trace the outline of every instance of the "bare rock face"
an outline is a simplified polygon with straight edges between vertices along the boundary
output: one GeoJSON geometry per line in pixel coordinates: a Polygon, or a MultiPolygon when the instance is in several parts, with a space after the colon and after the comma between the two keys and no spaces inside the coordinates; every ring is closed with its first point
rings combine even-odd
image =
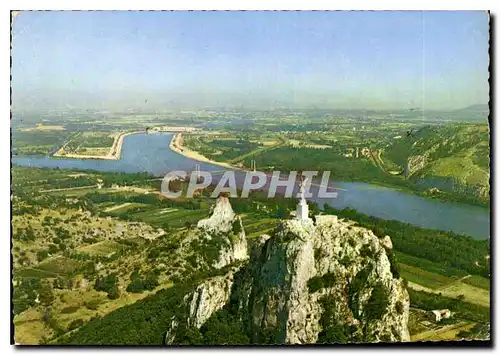
{"type": "Polygon", "coordinates": [[[380,244],[386,249],[391,249],[393,248],[392,241],[390,237],[386,235],[384,238],[380,239],[380,244]]]}
{"type": "Polygon", "coordinates": [[[423,155],[415,155],[408,158],[407,162],[406,173],[407,177],[411,176],[413,174],[417,171],[418,171],[424,168],[427,164],[427,155],[425,154],[423,155]]]}
{"type": "Polygon", "coordinates": [[[395,279],[391,272],[391,266],[385,250],[377,238],[371,231],[335,219],[322,218],[314,225],[295,220],[284,221],[279,231],[263,245],[261,254],[253,253],[250,262],[253,268],[252,282],[249,298],[240,297],[241,302],[248,302],[249,333],[254,343],[265,342],[299,344],[322,342],[345,342],[410,341],[407,327],[409,307],[409,297],[401,279],[395,279]]]}
{"type": "Polygon", "coordinates": [[[219,197],[217,200],[210,217],[199,221],[197,226],[203,233],[202,239],[207,243],[218,249],[218,254],[212,262],[212,266],[219,269],[237,260],[244,260],[248,258],[247,243],[246,237],[240,217],[236,216],[227,197],[219,197]]]}
{"type": "Polygon", "coordinates": [[[232,223],[235,217],[235,214],[232,208],[228,198],[221,196],[217,200],[215,205],[209,218],[200,220],[197,224],[198,228],[206,230],[207,232],[218,233],[228,233],[232,228],[232,223]]]}
{"type": "Polygon", "coordinates": [[[182,319],[173,318],[165,337],[165,343],[175,343],[175,330],[182,320],[184,326],[199,328],[215,313],[223,309],[230,312],[242,322],[244,330],[252,344],[296,344],[348,342],[398,342],[410,340],[407,326],[409,313],[409,296],[402,279],[395,278],[390,260],[392,244],[389,236],[380,239],[367,229],[356,226],[352,221],[339,220],[334,216],[322,216],[315,220],[284,220],[272,235],[263,235],[255,240],[248,254],[245,235],[240,221],[234,214],[226,198],[218,200],[211,217],[198,223],[208,239],[220,238],[225,241],[214,267],[230,266],[231,271],[205,280],[184,297],[185,314],[182,319]]]}
{"type": "Polygon", "coordinates": [[[225,275],[212,278],[204,282],[197,287],[193,293],[187,295],[185,298],[189,305],[188,325],[200,328],[211,315],[223,307],[227,302],[230,295],[230,291],[233,281],[231,275],[225,275]]]}
{"type": "Polygon", "coordinates": [[[231,270],[223,275],[210,278],[201,283],[191,292],[185,295],[183,301],[186,311],[186,318],[181,320],[175,316],[171,318],[170,325],[165,334],[164,341],[165,344],[174,344],[178,335],[180,322],[184,322],[186,326],[199,328],[216,312],[224,307],[229,300],[231,288],[233,284],[233,271],[231,270]]]}

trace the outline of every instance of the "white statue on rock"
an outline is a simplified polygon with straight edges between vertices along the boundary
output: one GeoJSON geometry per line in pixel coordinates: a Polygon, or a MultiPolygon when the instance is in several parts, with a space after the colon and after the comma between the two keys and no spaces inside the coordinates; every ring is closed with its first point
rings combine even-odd
{"type": "Polygon", "coordinates": [[[297,202],[296,213],[296,218],[299,220],[309,220],[309,211],[306,199],[305,198],[305,189],[307,185],[307,181],[308,179],[307,177],[300,181],[299,187],[300,199],[298,203],[297,202]]]}

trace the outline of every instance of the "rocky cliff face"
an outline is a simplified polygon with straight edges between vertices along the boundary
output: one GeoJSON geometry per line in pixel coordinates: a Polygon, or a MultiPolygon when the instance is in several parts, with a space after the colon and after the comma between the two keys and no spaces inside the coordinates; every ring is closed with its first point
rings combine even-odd
{"type": "Polygon", "coordinates": [[[426,190],[436,188],[443,192],[450,193],[470,200],[484,203],[488,201],[490,192],[489,181],[490,177],[489,146],[489,131],[487,125],[447,125],[438,127],[424,127],[417,131],[414,135],[396,143],[389,150],[397,151],[397,156],[406,155],[406,163],[400,162],[405,168],[405,176],[412,181],[419,187],[426,190]]]}
{"type": "Polygon", "coordinates": [[[174,316],[170,321],[171,324],[165,335],[165,344],[174,344],[179,331],[178,328],[181,321],[186,322],[185,326],[199,328],[216,312],[222,308],[229,300],[231,288],[233,284],[233,275],[231,270],[227,274],[211,278],[198,285],[193,292],[187,294],[183,300],[186,307],[186,318],[181,320],[174,316]]]}
{"type": "MultiPolygon", "coordinates": [[[[370,230],[355,226],[349,221],[338,221],[335,216],[318,216],[315,221],[284,220],[272,236],[263,235],[253,244],[248,262],[224,275],[209,279],[199,285],[193,293],[186,296],[185,300],[188,311],[186,324],[198,328],[217,311],[226,307],[242,321],[252,344],[294,344],[346,342],[409,341],[408,329],[409,297],[402,280],[394,278],[389,258],[392,246],[389,236],[379,240],[370,230]]],[[[168,329],[166,343],[175,343],[174,329],[168,329]]],[[[202,228],[213,224],[199,221],[202,228]]],[[[230,231],[227,223],[224,229],[230,231]]],[[[229,220],[230,212],[225,220],[229,220]]]]}
{"type": "Polygon", "coordinates": [[[201,239],[207,249],[218,254],[210,256],[212,266],[219,269],[236,261],[248,258],[247,245],[247,241],[240,217],[236,216],[227,197],[219,197],[213,209],[210,217],[199,221],[197,226],[202,232],[201,239]]]}
{"type": "Polygon", "coordinates": [[[250,261],[253,269],[249,280],[245,281],[252,288],[247,300],[242,298],[242,309],[246,308],[253,342],[268,342],[302,344],[308,343],[342,341],[409,341],[408,325],[409,296],[401,280],[393,277],[389,260],[383,245],[389,245],[387,238],[380,240],[369,230],[353,226],[350,222],[337,221],[336,216],[322,216],[314,224],[310,221],[286,220],[274,236],[262,244],[260,253],[256,252],[250,261]]]}

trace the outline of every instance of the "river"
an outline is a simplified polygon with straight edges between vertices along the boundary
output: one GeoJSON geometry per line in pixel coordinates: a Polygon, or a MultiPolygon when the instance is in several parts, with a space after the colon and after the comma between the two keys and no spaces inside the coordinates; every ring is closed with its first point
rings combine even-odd
{"type": "MultiPolygon", "coordinates": [[[[336,208],[351,207],[362,213],[385,219],[392,219],[410,223],[414,225],[427,228],[444,230],[471,236],[477,239],[487,239],[490,235],[490,214],[488,209],[469,205],[450,203],[427,199],[410,193],[380,186],[356,182],[331,182],[334,186],[343,189],[338,192],[338,197],[334,199],[315,199],[321,207],[325,202],[336,208]]],[[[120,160],[69,159],[46,157],[12,157],[12,163],[17,165],[54,168],[78,169],[132,173],[137,172],[148,172],[156,176],[162,176],[169,171],[178,170],[192,171],[197,163],[202,171],[221,171],[226,169],[216,165],[195,161],[170,150],[169,145],[174,133],[157,133],[153,134],[136,134],[125,137],[120,160]]]]}

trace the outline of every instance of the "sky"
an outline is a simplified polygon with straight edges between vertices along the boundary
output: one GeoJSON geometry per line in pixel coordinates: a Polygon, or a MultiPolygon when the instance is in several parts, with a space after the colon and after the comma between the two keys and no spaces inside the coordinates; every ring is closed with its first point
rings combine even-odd
{"type": "Polygon", "coordinates": [[[276,107],[369,108],[376,109],[399,108],[450,109],[488,103],[488,31],[489,21],[487,12],[391,12],[320,11],[312,12],[80,12],[22,12],[12,20],[12,92],[13,108],[109,106],[127,108],[146,103],[154,107],[177,105],[189,107],[222,106],[276,107]]]}

